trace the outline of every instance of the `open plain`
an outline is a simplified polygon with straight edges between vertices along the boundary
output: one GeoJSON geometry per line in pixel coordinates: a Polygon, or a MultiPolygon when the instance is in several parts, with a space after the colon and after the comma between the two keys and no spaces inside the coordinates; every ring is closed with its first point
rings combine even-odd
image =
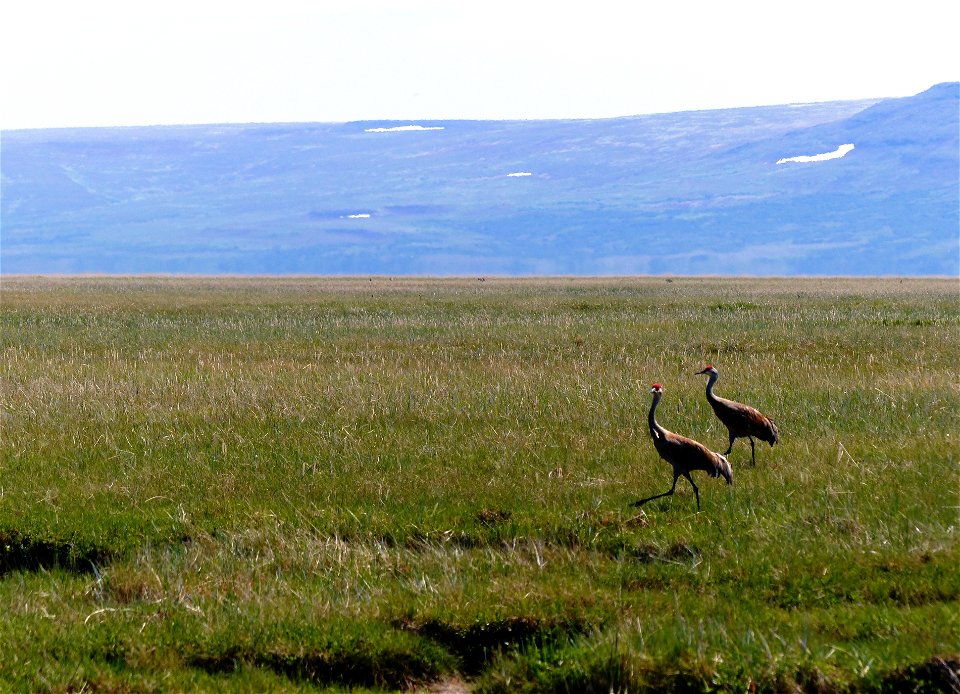
{"type": "Polygon", "coordinates": [[[960,300],[955,279],[556,278],[552,279],[6,277],[0,307],[0,689],[62,691],[286,691],[426,688],[485,691],[937,691],[960,686],[960,547],[957,530],[960,501],[960,300]],[[728,436],[704,399],[704,377],[693,375],[709,362],[721,371],[716,393],[755,406],[775,419],[782,439],[774,448],[758,443],[755,467],[745,438],[732,448],[733,486],[695,472],[703,510],[682,478],[675,494],[634,510],[630,503],[670,487],[670,466],[657,457],[647,427],[651,382],[664,384],[658,422],[722,452],[728,436]]]}

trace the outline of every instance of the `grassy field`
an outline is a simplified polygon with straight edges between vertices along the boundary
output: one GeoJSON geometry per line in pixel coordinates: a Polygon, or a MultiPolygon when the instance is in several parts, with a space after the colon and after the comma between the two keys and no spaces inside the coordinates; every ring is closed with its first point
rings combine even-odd
{"type": "Polygon", "coordinates": [[[58,278],[3,278],[0,314],[0,691],[285,691],[430,688],[447,691],[949,691],[960,668],[960,426],[960,297],[956,280],[638,278],[537,280],[58,278]],[[755,468],[745,439],[733,446],[734,485],[696,473],[703,511],[682,479],[676,494],[634,510],[630,502],[668,489],[673,477],[652,446],[646,424],[652,381],[665,384],[658,422],[723,452],[727,436],[704,398],[705,377],[693,374],[709,361],[721,371],[716,393],[754,405],[777,420],[782,440],[774,449],[759,443],[755,468]]]}

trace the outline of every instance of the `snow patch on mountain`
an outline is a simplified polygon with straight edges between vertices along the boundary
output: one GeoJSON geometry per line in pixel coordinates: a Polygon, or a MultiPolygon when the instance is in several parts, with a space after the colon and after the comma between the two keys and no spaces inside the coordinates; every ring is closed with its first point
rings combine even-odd
{"type": "Polygon", "coordinates": [[[855,144],[844,144],[839,146],[836,150],[832,152],[813,155],[803,155],[779,159],[776,163],[781,164],[791,162],[796,162],[803,163],[825,161],[844,157],[847,153],[855,148],[855,144]]]}
{"type": "Polygon", "coordinates": [[[398,132],[423,131],[440,130],[444,130],[445,126],[432,126],[410,125],[403,125],[405,126],[383,127],[369,128],[364,130],[366,132],[375,133],[398,132]]]}

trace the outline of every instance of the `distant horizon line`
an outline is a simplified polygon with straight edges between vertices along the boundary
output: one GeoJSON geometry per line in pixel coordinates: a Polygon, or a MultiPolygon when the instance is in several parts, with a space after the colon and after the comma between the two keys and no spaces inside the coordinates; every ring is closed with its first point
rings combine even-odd
{"type": "Polygon", "coordinates": [[[935,275],[865,274],[861,275],[811,274],[776,274],[772,275],[752,274],[675,274],[671,273],[657,274],[516,274],[474,273],[445,275],[433,274],[372,273],[368,274],[338,273],[315,274],[303,273],[281,274],[229,273],[9,273],[0,273],[0,279],[107,279],[194,279],[211,280],[224,279],[279,280],[302,279],[310,280],[329,279],[360,280],[364,279],[393,280],[465,280],[476,281],[499,280],[561,280],[600,279],[605,280],[628,279],[700,279],[813,280],[836,279],[863,280],[957,280],[956,275],[935,275]]]}
{"type": "Polygon", "coordinates": [[[235,127],[269,125],[308,125],[312,124],[333,125],[395,123],[421,124],[461,122],[481,123],[486,122],[579,121],[619,120],[676,114],[753,109],[795,107],[837,103],[877,103],[884,100],[906,98],[917,95],[941,85],[956,84],[960,82],[941,82],[932,85],[926,89],[911,95],[865,97],[861,98],[797,101],[712,108],[695,108],[672,111],[658,111],[610,116],[557,116],[521,118],[424,117],[412,118],[395,117],[371,118],[359,118],[340,120],[282,120],[218,121],[196,122],[82,125],[8,127],[0,126],[0,132],[18,132],[31,131],[153,128],[224,127],[235,127]]]}
{"type": "MultiPolygon", "coordinates": [[[[343,120],[219,121],[180,123],[159,123],[96,125],[77,125],[1,128],[2,133],[33,131],[156,128],[227,127],[301,125],[347,125],[394,124],[425,125],[437,123],[495,123],[585,121],[603,121],[622,120],[687,113],[699,113],[753,109],[795,107],[840,103],[877,103],[883,100],[905,98],[889,96],[804,102],[793,102],[721,108],[689,109],[674,111],[661,111],[613,116],[532,117],[528,118],[474,118],[462,117],[440,118],[366,118],[343,120]]],[[[420,132],[429,128],[411,129],[411,132],[420,132]]]]}

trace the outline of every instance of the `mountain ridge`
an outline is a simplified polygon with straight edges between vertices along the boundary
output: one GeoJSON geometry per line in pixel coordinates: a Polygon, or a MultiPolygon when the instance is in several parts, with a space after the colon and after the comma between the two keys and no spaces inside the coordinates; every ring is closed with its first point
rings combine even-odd
{"type": "Polygon", "coordinates": [[[912,97],[630,116],[612,119],[528,121],[356,121],[345,123],[164,126],[3,131],[0,135],[0,273],[368,274],[543,274],[958,275],[960,83],[945,83],[912,97]],[[849,142],[855,146],[844,157],[817,163],[774,163],[787,156],[823,154],[849,142]],[[440,130],[371,132],[411,124],[440,130]]]}

